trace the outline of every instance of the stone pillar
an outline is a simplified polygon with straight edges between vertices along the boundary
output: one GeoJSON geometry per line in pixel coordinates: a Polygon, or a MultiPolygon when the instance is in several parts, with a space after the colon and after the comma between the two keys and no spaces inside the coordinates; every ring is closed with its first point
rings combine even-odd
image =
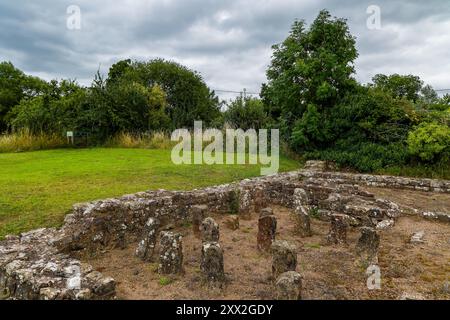
{"type": "Polygon", "coordinates": [[[201,264],[200,268],[206,280],[211,283],[220,283],[224,281],[225,277],[224,273],[224,269],[223,250],[218,242],[207,242],[203,244],[202,249],[201,264]]]}
{"type": "Polygon", "coordinates": [[[264,193],[262,187],[256,187],[254,194],[254,198],[253,202],[254,206],[254,211],[256,214],[260,214],[262,209],[266,207],[267,202],[264,196],[264,193]]]}
{"type": "Polygon", "coordinates": [[[378,232],[374,229],[369,227],[363,227],[359,230],[361,231],[361,236],[358,241],[356,248],[357,253],[364,262],[371,264],[378,263],[378,250],[380,241],[380,237],[378,232]]]}
{"type": "Polygon", "coordinates": [[[157,238],[158,234],[158,230],[160,226],[160,223],[158,219],[152,217],[149,218],[144,227],[143,235],[141,239],[135,252],[136,256],[140,258],[141,260],[146,261],[151,261],[153,256],[157,238]]]}
{"type": "Polygon", "coordinates": [[[181,273],[183,269],[183,260],[182,237],[180,234],[175,234],[171,232],[161,232],[160,247],[159,265],[158,272],[161,274],[172,274],[181,273]]]}
{"type": "Polygon", "coordinates": [[[302,278],[300,274],[294,271],[289,271],[280,275],[276,281],[275,287],[276,291],[276,300],[300,300],[301,298],[302,282],[302,278]]]}
{"type": "Polygon", "coordinates": [[[200,229],[201,224],[202,222],[206,217],[208,207],[205,205],[195,205],[191,207],[192,222],[193,232],[196,237],[199,238],[201,234],[200,229]]]}
{"type": "Polygon", "coordinates": [[[299,234],[303,237],[308,237],[312,236],[312,233],[310,225],[309,209],[308,202],[308,198],[307,194],[305,190],[297,187],[294,191],[294,197],[293,201],[294,205],[294,212],[296,220],[296,228],[299,234]]]}
{"type": "Polygon", "coordinates": [[[250,210],[251,204],[251,195],[249,190],[244,189],[240,189],[239,192],[239,215],[242,219],[247,220],[251,219],[251,214],[250,210]]]}
{"type": "Polygon", "coordinates": [[[207,217],[209,218],[204,219],[201,225],[201,233],[202,241],[205,242],[218,242],[220,237],[219,226],[211,217],[207,217]]]}
{"type": "Polygon", "coordinates": [[[273,211],[272,208],[268,207],[261,209],[259,217],[269,216],[273,215],[273,211]]]}
{"type": "Polygon", "coordinates": [[[268,251],[271,247],[272,243],[275,239],[275,235],[277,226],[277,221],[275,216],[271,215],[265,215],[267,216],[260,217],[258,221],[258,226],[257,245],[258,249],[262,251],[268,251]]]}
{"type": "Polygon", "coordinates": [[[348,222],[346,216],[347,215],[339,214],[332,214],[331,219],[331,223],[329,232],[326,239],[329,244],[346,244],[347,242],[347,236],[348,222]]]}
{"type": "Polygon", "coordinates": [[[279,275],[285,272],[290,271],[295,271],[297,264],[297,250],[295,245],[290,244],[286,241],[275,240],[272,244],[271,248],[272,252],[272,274],[275,280],[279,275]]]}

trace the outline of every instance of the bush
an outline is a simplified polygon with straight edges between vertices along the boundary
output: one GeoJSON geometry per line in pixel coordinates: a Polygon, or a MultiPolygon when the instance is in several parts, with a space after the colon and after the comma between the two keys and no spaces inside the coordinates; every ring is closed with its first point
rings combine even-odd
{"type": "Polygon", "coordinates": [[[450,150],[450,127],[435,123],[422,123],[414,130],[409,133],[407,141],[410,154],[421,159],[421,160],[429,162],[435,162],[449,156],[450,150]]]}
{"type": "Polygon", "coordinates": [[[335,162],[339,167],[356,169],[362,172],[371,172],[379,170],[386,167],[404,165],[408,159],[408,154],[406,146],[404,143],[396,143],[388,145],[383,145],[369,142],[366,142],[344,147],[340,149],[328,149],[305,153],[305,158],[310,159],[320,159],[335,162]]]}

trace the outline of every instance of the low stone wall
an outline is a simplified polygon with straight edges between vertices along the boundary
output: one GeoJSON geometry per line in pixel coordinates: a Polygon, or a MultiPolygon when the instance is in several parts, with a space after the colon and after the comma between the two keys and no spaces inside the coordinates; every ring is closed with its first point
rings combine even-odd
{"type": "Polygon", "coordinates": [[[296,189],[303,189],[306,195],[305,206],[315,209],[319,218],[326,220],[334,213],[338,212],[347,216],[352,226],[376,226],[396,218],[401,214],[401,208],[394,203],[381,199],[377,199],[371,194],[361,189],[359,185],[367,185],[441,192],[450,192],[450,182],[425,179],[414,179],[380,176],[360,175],[332,172],[322,172],[330,167],[320,162],[309,162],[304,170],[270,176],[244,180],[237,183],[190,191],[169,191],[163,190],[142,192],[117,198],[75,205],[72,213],[66,216],[63,226],[58,229],[39,229],[16,236],[10,236],[4,241],[0,242],[0,293],[3,298],[18,299],[112,299],[115,295],[115,280],[105,276],[79,261],[84,256],[94,256],[110,249],[118,247],[123,248],[132,243],[136,243],[141,237],[145,224],[150,217],[157,218],[163,226],[182,224],[191,220],[191,207],[206,204],[209,213],[249,213],[257,203],[277,204],[290,208],[294,207],[294,194],[296,189]]]}
{"type": "Polygon", "coordinates": [[[338,172],[328,172],[306,171],[302,175],[325,181],[333,181],[336,183],[348,184],[348,183],[365,186],[379,187],[397,189],[404,189],[422,191],[444,193],[450,193],[450,181],[446,180],[426,179],[412,178],[391,176],[379,175],[357,174],[338,172]]]}

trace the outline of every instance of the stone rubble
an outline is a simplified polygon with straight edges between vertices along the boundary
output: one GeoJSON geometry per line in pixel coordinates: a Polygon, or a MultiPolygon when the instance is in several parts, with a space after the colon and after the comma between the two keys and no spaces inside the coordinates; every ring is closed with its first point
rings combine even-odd
{"type": "Polygon", "coordinates": [[[410,242],[413,244],[422,244],[424,241],[425,232],[423,231],[417,231],[419,232],[415,232],[411,237],[410,242]]]}
{"type": "Polygon", "coordinates": [[[386,219],[388,220],[384,220],[378,223],[377,222],[376,229],[379,230],[385,230],[390,228],[394,226],[395,222],[395,220],[391,219],[386,219]]]}
{"type": "Polygon", "coordinates": [[[114,279],[107,277],[92,269],[92,267],[58,251],[56,247],[51,245],[57,236],[57,229],[38,229],[13,237],[9,237],[0,244],[0,291],[4,299],[62,300],[63,299],[112,299],[115,295],[115,283],[114,279]]]}
{"type": "Polygon", "coordinates": [[[419,215],[426,219],[430,220],[434,220],[439,221],[445,223],[450,223],[450,213],[436,212],[423,212],[419,215]]]}

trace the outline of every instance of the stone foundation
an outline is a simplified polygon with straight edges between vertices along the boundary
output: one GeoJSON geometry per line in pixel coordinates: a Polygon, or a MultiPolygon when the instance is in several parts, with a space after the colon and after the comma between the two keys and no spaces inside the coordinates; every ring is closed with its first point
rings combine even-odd
{"type": "MultiPolygon", "coordinates": [[[[146,232],[146,224],[150,218],[158,219],[161,229],[169,225],[180,225],[192,221],[192,212],[202,211],[195,219],[196,228],[205,208],[197,206],[207,206],[207,214],[237,214],[244,219],[254,209],[260,211],[263,206],[279,205],[294,209],[299,203],[294,196],[295,189],[302,189],[301,205],[315,214],[317,218],[328,221],[335,214],[344,215],[351,227],[375,227],[381,223],[394,220],[403,212],[403,208],[392,202],[376,198],[360,186],[373,186],[450,193],[450,181],[380,176],[321,171],[330,169],[329,165],[318,162],[309,162],[304,170],[245,180],[236,183],[190,191],[170,191],[162,190],[142,192],[113,199],[108,199],[75,205],[71,213],[66,216],[63,226],[58,229],[39,229],[16,236],[9,236],[0,243],[0,296],[12,299],[110,299],[115,297],[115,280],[105,276],[80,261],[83,257],[99,255],[109,249],[126,247],[131,243],[135,244],[144,239],[146,232]]],[[[427,213],[421,214],[426,218],[449,223],[449,213],[427,213]]]]}

